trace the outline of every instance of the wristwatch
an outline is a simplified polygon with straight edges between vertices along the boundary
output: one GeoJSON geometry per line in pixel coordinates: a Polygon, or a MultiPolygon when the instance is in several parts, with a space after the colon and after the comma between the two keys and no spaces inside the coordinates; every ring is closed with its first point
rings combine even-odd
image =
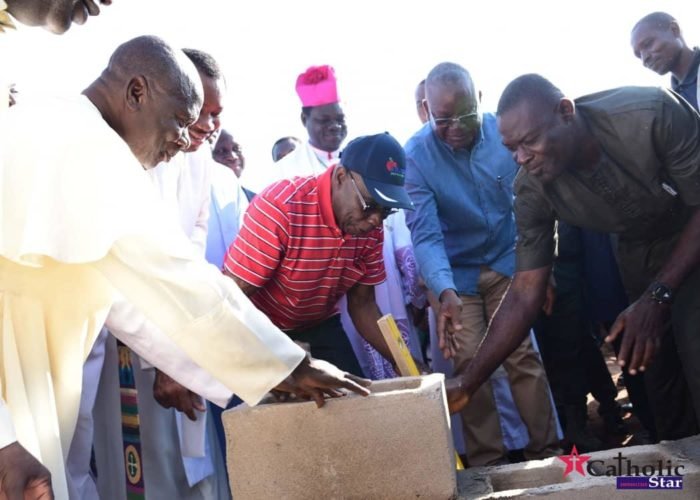
{"type": "Polygon", "coordinates": [[[651,299],[660,304],[665,304],[669,305],[673,303],[674,295],[673,291],[669,287],[664,284],[660,282],[655,282],[650,285],[649,290],[650,295],[651,299]]]}

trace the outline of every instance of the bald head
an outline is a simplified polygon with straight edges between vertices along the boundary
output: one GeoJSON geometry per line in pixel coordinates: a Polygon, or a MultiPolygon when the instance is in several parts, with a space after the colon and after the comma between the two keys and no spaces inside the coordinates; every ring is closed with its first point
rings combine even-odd
{"type": "Polygon", "coordinates": [[[245,159],[240,144],[234,139],[233,135],[226,130],[222,129],[219,134],[218,138],[212,152],[214,160],[224,165],[232,170],[237,177],[240,177],[245,166],[245,159]]]}
{"type": "Polygon", "coordinates": [[[538,74],[525,74],[513,80],[506,88],[500,98],[497,109],[497,114],[502,115],[515,108],[525,101],[546,107],[552,110],[556,108],[560,101],[564,96],[560,89],[553,85],[550,81],[538,74]]]}
{"type": "Polygon", "coordinates": [[[652,28],[658,30],[667,30],[671,25],[671,23],[676,22],[675,18],[669,14],[664,12],[654,12],[647,15],[640,19],[635,25],[632,30],[633,32],[643,26],[652,28]]]}
{"type": "Polygon", "coordinates": [[[471,149],[481,125],[481,115],[479,111],[479,97],[476,92],[471,76],[467,70],[458,64],[447,62],[443,62],[434,67],[429,73],[426,79],[426,100],[431,127],[436,135],[444,142],[454,149],[471,149]]]}
{"type": "Polygon", "coordinates": [[[187,100],[193,100],[201,106],[203,94],[201,80],[193,63],[181,50],[174,49],[161,38],[154,36],[140,36],[122,44],[114,51],[102,76],[107,79],[119,82],[127,81],[137,75],[143,75],[156,90],[170,93],[179,98],[187,100]]]}
{"type": "Polygon", "coordinates": [[[425,88],[426,80],[422,79],[418,84],[415,90],[414,97],[416,106],[416,110],[418,114],[420,120],[422,124],[426,123],[428,121],[428,117],[427,110],[424,103],[426,96],[425,88]]]}
{"type": "Polygon", "coordinates": [[[162,161],[167,161],[178,152],[189,145],[188,127],[197,119],[203,100],[202,82],[194,65],[181,50],[173,48],[160,38],[152,36],[141,36],[128,41],[118,47],[111,56],[107,67],[96,81],[84,92],[100,111],[105,120],[127,143],[145,168],[150,168],[162,161]]]}
{"type": "Polygon", "coordinates": [[[300,139],[292,136],[287,136],[279,139],[273,144],[272,150],[272,154],[273,162],[276,162],[280,160],[296,149],[301,143],[300,139]]]}
{"type": "Polygon", "coordinates": [[[470,73],[464,68],[457,64],[449,62],[445,62],[437,65],[430,71],[426,79],[426,99],[430,94],[443,87],[459,87],[467,90],[473,95],[476,91],[470,73]]]}
{"type": "Polygon", "coordinates": [[[538,179],[544,184],[551,182],[568,169],[589,167],[597,161],[600,153],[599,144],[588,128],[584,118],[577,113],[574,101],[564,96],[561,91],[548,80],[538,74],[526,74],[515,79],[505,89],[499,101],[497,110],[499,131],[503,145],[513,153],[514,160],[531,176],[538,179]]]}
{"type": "Polygon", "coordinates": [[[639,20],[631,31],[631,45],[635,56],[641,60],[644,66],[660,75],[671,72],[676,79],[683,80],[692,66],[694,58],[694,52],[685,42],[678,22],[670,15],[664,12],[653,12],[639,20]]]}

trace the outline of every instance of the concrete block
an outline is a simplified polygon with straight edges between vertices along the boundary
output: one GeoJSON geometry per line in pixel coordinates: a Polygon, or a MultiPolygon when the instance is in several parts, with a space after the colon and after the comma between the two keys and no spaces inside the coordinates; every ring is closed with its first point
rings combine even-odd
{"type": "Polygon", "coordinates": [[[227,435],[228,469],[233,497],[237,500],[255,499],[404,499],[416,498],[447,500],[455,497],[457,490],[454,447],[448,423],[443,374],[432,374],[426,376],[401,378],[374,382],[369,397],[350,395],[329,401],[319,410],[313,402],[270,403],[232,409],[223,414],[223,424],[227,435]]]}
{"type": "Polygon", "coordinates": [[[558,458],[494,467],[477,468],[460,471],[458,475],[459,499],[545,498],[549,500],[565,500],[574,499],[587,500],[610,499],[635,500],[642,497],[665,500],[700,499],[700,435],[681,440],[663,442],[659,444],[615,449],[583,454],[589,457],[583,465],[584,475],[574,471],[564,476],[566,464],[558,458]],[[648,475],[660,476],[652,471],[664,470],[662,476],[668,477],[669,467],[672,476],[677,470],[683,478],[683,489],[626,490],[617,488],[617,476],[645,475],[644,466],[648,475]],[[591,464],[592,472],[587,465],[591,464]]]}

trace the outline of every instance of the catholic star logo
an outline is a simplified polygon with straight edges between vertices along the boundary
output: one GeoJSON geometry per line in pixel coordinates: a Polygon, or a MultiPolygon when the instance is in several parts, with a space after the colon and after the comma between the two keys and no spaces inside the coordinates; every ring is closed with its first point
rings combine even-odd
{"type": "Polygon", "coordinates": [[[590,458],[590,456],[583,455],[579,455],[576,446],[574,445],[569,455],[564,455],[556,457],[563,461],[566,465],[563,475],[564,478],[574,470],[583,476],[587,475],[586,474],[583,466],[590,458]]]}

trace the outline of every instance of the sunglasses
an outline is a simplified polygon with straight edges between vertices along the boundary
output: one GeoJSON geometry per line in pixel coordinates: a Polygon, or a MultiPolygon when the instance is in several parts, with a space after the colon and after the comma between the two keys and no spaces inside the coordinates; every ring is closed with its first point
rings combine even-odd
{"type": "Polygon", "coordinates": [[[375,213],[380,213],[382,220],[399,211],[395,208],[381,206],[373,200],[368,203],[364,198],[359,189],[351,173],[349,175],[354,189],[360,201],[364,217],[366,218],[375,213]]]}

